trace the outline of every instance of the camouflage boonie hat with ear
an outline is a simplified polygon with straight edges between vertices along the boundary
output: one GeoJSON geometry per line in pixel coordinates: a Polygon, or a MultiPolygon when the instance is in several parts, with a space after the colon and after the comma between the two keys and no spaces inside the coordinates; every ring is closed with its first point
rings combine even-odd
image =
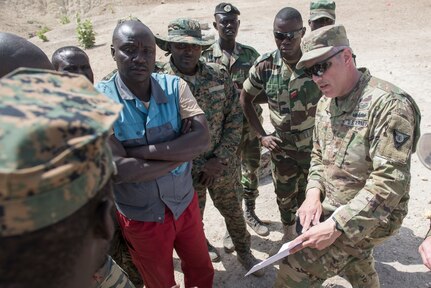
{"type": "Polygon", "coordinates": [[[312,31],[308,35],[304,37],[301,43],[302,56],[296,66],[298,70],[304,67],[304,62],[317,58],[325,54],[330,51],[335,47],[344,46],[349,46],[349,41],[347,37],[345,27],[342,25],[328,25],[312,31]]]}
{"type": "Polygon", "coordinates": [[[157,34],[155,36],[156,40],[156,44],[164,51],[168,51],[168,42],[179,43],[194,44],[202,46],[202,51],[208,48],[216,41],[212,39],[204,39],[202,33],[201,29],[200,24],[197,20],[186,18],[179,18],[169,23],[168,28],[168,35],[164,36],[157,34]]]}
{"type": "Polygon", "coordinates": [[[318,1],[312,1],[310,4],[310,21],[314,21],[321,18],[327,18],[331,19],[335,21],[336,17],[335,12],[336,5],[334,1],[320,0],[316,0],[318,1]]]}
{"type": "Polygon", "coordinates": [[[0,237],[13,236],[35,231],[63,220],[83,206],[106,184],[114,170],[112,156],[106,140],[122,106],[115,103],[96,91],[93,86],[84,76],[34,69],[19,69],[0,79],[0,237]]]}
{"type": "Polygon", "coordinates": [[[426,168],[431,169],[431,133],[426,133],[421,136],[417,145],[416,151],[418,156],[420,160],[426,168]]]}

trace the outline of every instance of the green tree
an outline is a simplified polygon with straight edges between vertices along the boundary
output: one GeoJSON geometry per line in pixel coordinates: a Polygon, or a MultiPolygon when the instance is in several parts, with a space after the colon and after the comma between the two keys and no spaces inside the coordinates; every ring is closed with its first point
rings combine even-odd
{"type": "Polygon", "coordinates": [[[77,19],[77,26],[76,31],[78,39],[79,44],[85,49],[87,49],[93,47],[95,43],[95,34],[92,23],[89,19],[82,21],[78,15],[76,19],[77,19]]]}

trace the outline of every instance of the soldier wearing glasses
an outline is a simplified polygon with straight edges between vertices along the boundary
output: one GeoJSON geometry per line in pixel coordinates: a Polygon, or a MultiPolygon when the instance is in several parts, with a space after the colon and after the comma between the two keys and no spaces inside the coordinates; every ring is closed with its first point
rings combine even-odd
{"type": "Polygon", "coordinates": [[[269,149],[271,153],[274,186],[284,232],[283,241],[295,238],[295,216],[296,210],[305,198],[305,189],[310,160],[312,133],[317,102],[321,98],[321,93],[313,81],[305,76],[303,70],[294,68],[302,55],[300,44],[305,31],[300,13],[295,8],[287,7],[279,11],[275,18],[273,26],[275,40],[278,50],[262,55],[250,69],[249,76],[244,83],[240,99],[244,112],[251,126],[255,131],[262,145],[269,149]],[[265,103],[269,105],[271,122],[275,128],[275,132],[269,135],[264,131],[252,103],[265,103]],[[258,96],[263,90],[268,99],[258,96]]]}
{"type": "Polygon", "coordinates": [[[299,220],[303,227],[303,234],[296,238],[291,244],[293,255],[288,256],[280,266],[275,287],[319,287],[327,278],[337,275],[342,275],[355,287],[379,287],[379,279],[374,267],[373,248],[387,239],[399,229],[406,214],[409,196],[411,155],[415,150],[420,131],[420,112],[413,99],[404,91],[392,84],[371,76],[367,69],[356,67],[344,26],[332,25],[314,31],[304,39],[302,46],[303,54],[296,67],[304,69],[312,78],[324,95],[318,103],[316,114],[316,122],[313,135],[313,148],[306,192],[306,199],[298,211],[299,220]],[[322,214],[326,220],[319,223],[322,214]]]}

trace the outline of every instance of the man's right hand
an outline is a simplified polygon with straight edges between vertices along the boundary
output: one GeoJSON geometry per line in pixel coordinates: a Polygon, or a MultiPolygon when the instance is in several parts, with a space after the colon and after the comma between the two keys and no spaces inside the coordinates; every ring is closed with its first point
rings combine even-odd
{"type": "Polygon", "coordinates": [[[303,228],[302,233],[306,232],[310,227],[318,224],[320,217],[322,213],[322,205],[320,201],[320,190],[317,188],[312,188],[307,191],[305,200],[297,211],[298,216],[301,224],[303,228]]]}
{"type": "Polygon", "coordinates": [[[270,135],[266,135],[268,136],[262,136],[260,139],[261,145],[267,148],[269,151],[274,152],[281,152],[282,150],[278,144],[278,143],[282,143],[282,141],[280,138],[270,135]]]}

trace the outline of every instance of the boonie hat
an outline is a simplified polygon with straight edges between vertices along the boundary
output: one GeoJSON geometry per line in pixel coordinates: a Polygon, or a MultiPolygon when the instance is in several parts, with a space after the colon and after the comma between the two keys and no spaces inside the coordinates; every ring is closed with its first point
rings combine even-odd
{"type": "Polygon", "coordinates": [[[215,7],[215,10],[214,15],[219,14],[236,15],[240,15],[240,11],[233,5],[229,3],[223,2],[222,2],[215,7]]]}
{"type": "Polygon", "coordinates": [[[310,21],[314,21],[321,18],[327,18],[331,19],[335,21],[336,17],[335,12],[336,5],[334,1],[320,0],[316,1],[311,1],[310,6],[310,21]]]}
{"type": "Polygon", "coordinates": [[[122,106],[115,103],[96,91],[94,87],[84,76],[37,69],[20,68],[0,79],[0,111],[1,116],[0,127],[0,237],[14,236],[38,230],[63,220],[85,205],[108,181],[114,170],[111,151],[106,142],[108,136],[122,106]]]}
{"type": "Polygon", "coordinates": [[[328,25],[312,31],[308,35],[304,37],[301,43],[302,56],[296,66],[299,70],[304,67],[304,62],[317,58],[325,54],[335,47],[344,46],[349,46],[349,41],[347,37],[345,27],[342,25],[328,25]]]}
{"type": "Polygon", "coordinates": [[[158,34],[155,35],[156,40],[156,44],[164,51],[168,51],[168,42],[179,43],[194,44],[202,46],[203,51],[204,50],[210,47],[215,41],[214,39],[204,39],[199,22],[196,20],[188,18],[180,18],[170,22],[168,26],[168,32],[167,36],[163,36],[158,34]]]}

